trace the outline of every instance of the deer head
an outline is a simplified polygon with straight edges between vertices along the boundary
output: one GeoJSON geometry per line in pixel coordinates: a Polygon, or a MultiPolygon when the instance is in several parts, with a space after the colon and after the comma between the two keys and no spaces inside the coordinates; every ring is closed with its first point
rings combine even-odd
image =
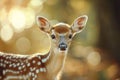
{"type": "Polygon", "coordinates": [[[81,16],[74,20],[73,24],[71,26],[65,23],[59,23],[53,26],[52,27],[50,23],[46,18],[42,17],[37,17],[37,22],[39,26],[40,29],[44,32],[48,34],[51,38],[50,38],[52,43],[51,44],[55,47],[53,48],[57,48],[55,49],[59,51],[59,52],[63,52],[67,51],[71,42],[71,41],[75,34],[81,32],[84,28],[88,19],[89,18],[85,15],[81,16]]]}

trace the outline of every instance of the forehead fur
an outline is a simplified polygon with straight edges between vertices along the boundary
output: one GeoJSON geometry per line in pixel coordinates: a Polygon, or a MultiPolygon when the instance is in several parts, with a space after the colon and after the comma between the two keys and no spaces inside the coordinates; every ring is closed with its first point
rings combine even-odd
{"type": "Polygon", "coordinates": [[[58,33],[64,33],[69,32],[70,28],[71,27],[67,24],[63,23],[58,23],[60,24],[55,24],[57,25],[53,26],[54,27],[54,31],[58,33]]]}

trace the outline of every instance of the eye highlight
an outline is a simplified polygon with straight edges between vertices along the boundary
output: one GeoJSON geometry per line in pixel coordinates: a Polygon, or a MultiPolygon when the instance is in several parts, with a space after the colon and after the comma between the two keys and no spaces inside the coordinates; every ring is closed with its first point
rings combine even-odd
{"type": "Polygon", "coordinates": [[[55,39],[56,38],[54,34],[52,34],[51,37],[53,39],[55,39]]]}
{"type": "Polygon", "coordinates": [[[70,34],[69,37],[70,40],[72,38],[72,34],[70,34]]]}

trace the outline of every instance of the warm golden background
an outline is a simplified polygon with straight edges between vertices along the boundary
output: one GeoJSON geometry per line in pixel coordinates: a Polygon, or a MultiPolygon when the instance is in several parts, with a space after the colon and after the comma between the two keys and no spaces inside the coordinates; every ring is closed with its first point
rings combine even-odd
{"type": "Polygon", "coordinates": [[[87,25],[83,32],[75,36],[71,45],[67,59],[62,77],[62,80],[120,80],[120,31],[119,33],[120,27],[120,9],[119,5],[120,1],[114,0],[0,0],[0,49],[2,52],[6,52],[20,54],[32,54],[37,52],[41,52],[42,53],[47,52],[50,46],[50,43],[48,38],[47,35],[41,32],[36,24],[36,16],[43,16],[49,19],[52,25],[53,25],[59,22],[64,22],[70,24],[79,16],[86,14],[89,17],[87,25]]]}

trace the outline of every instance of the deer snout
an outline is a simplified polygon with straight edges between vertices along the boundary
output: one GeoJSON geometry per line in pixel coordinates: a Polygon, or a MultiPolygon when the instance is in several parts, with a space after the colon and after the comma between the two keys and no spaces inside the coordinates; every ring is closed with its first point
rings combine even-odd
{"type": "Polygon", "coordinates": [[[65,50],[67,49],[67,44],[65,43],[60,43],[59,46],[60,50],[64,51],[65,50]]]}

